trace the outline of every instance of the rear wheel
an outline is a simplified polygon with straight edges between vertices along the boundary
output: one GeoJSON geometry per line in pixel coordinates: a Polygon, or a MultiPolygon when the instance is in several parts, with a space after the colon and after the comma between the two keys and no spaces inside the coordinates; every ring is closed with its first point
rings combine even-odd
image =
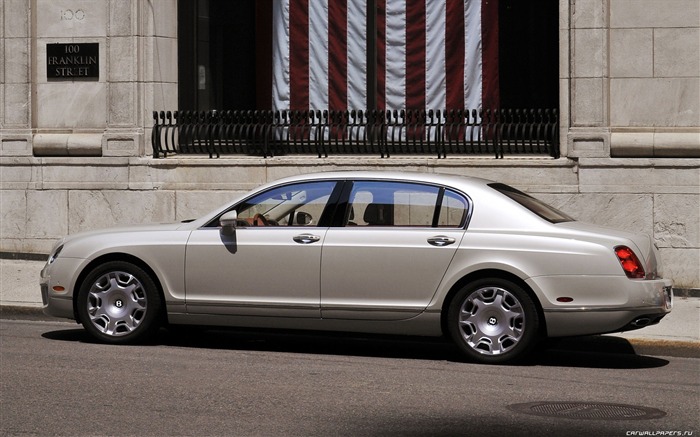
{"type": "Polygon", "coordinates": [[[161,299],[154,281],[144,270],[133,264],[121,261],[113,261],[98,266],[90,272],[81,286],[77,298],[77,310],[82,324],[89,333],[100,341],[116,344],[144,341],[158,330],[162,305],[161,299]]]}
{"type": "Polygon", "coordinates": [[[498,278],[489,278],[475,281],[466,285],[454,297],[448,309],[448,330],[453,340],[465,355],[472,360],[483,363],[501,363],[517,361],[529,353],[537,341],[540,322],[537,310],[533,301],[529,294],[519,286],[509,281],[498,278]]]}

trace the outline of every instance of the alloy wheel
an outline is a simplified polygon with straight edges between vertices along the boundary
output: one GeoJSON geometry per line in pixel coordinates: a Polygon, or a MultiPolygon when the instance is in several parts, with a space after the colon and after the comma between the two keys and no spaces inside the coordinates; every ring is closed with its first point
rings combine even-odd
{"type": "Polygon", "coordinates": [[[525,311],[522,304],[514,294],[503,288],[494,286],[481,288],[474,291],[463,301],[458,314],[459,333],[467,346],[477,353],[490,356],[501,355],[513,349],[520,341],[525,331],[526,325],[525,311]]]}
{"type": "Polygon", "coordinates": [[[147,309],[147,297],[145,289],[139,280],[132,274],[121,271],[110,271],[98,277],[93,283],[87,295],[87,312],[93,326],[100,332],[106,335],[115,337],[126,335],[137,329],[144,319],[147,309]]]}

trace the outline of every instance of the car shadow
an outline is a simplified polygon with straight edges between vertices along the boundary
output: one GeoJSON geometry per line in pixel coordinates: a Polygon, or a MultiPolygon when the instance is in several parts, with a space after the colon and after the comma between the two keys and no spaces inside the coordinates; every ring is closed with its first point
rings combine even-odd
{"type": "MultiPolygon", "coordinates": [[[[257,330],[237,328],[218,328],[178,326],[162,330],[146,345],[241,351],[254,351],[406,359],[469,363],[449,340],[441,338],[415,337],[278,330],[257,330]]],[[[669,363],[666,359],[638,354],[631,343],[624,338],[605,336],[591,336],[550,340],[542,344],[523,362],[516,364],[520,366],[538,366],[619,369],[636,369],[664,367],[669,363]]],[[[98,344],[84,329],[66,329],[47,332],[41,336],[49,340],[98,344]]]]}
{"type": "Polygon", "coordinates": [[[668,360],[645,354],[626,339],[621,337],[597,335],[593,336],[576,337],[556,339],[550,339],[540,346],[540,353],[535,353],[531,359],[536,361],[537,365],[550,366],[613,369],[638,369],[662,367],[670,364],[668,360]]]}

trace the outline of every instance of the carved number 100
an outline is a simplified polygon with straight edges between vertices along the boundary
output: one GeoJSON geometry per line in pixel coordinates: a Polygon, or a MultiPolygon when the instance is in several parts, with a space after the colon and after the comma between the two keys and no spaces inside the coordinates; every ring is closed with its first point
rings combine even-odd
{"type": "Polygon", "coordinates": [[[61,10],[60,13],[61,20],[66,21],[74,20],[81,21],[85,19],[85,14],[84,10],[80,9],[74,10],[69,9],[65,10],[61,10]]]}
{"type": "Polygon", "coordinates": [[[66,45],[65,48],[65,53],[70,54],[74,54],[79,53],[80,49],[80,46],[78,45],[66,45]]]}

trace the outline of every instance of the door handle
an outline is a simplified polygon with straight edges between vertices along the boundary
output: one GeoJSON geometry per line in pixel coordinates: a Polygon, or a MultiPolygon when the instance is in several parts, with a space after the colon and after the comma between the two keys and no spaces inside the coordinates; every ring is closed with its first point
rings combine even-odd
{"type": "Polygon", "coordinates": [[[320,237],[315,235],[307,234],[303,234],[292,237],[294,242],[301,244],[310,244],[316,242],[317,242],[322,238],[320,237]]]}
{"type": "Polygon", "coordinates": [[[446,236],[436,236],[427,239],[428,243],[434,246],[442,247],[445,246],[455,243],[455,238],[448,237],[446,236]]]}

